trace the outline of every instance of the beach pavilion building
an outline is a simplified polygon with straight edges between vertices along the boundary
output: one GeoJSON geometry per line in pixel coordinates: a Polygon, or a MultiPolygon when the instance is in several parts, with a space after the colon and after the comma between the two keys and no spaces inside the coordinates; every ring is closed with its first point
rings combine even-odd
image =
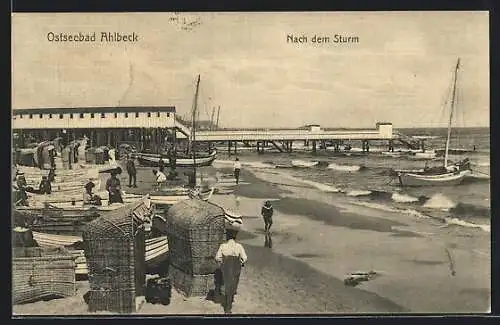
{"type": "Polygon", "coordinates": [[[28,141],[41,141],[54,139],[59,136],[67,142],[87,136],[91,146],[98,146],[107,145],[115,147],[121,142],[139,142],[154,149],[154,147],[164,145],[165,139],[176,129],[185,130],[185,127],[176,122],[175,107],[171,106],[147,106],[143,107],[86,107],[64,108],[36,108],[12,109],[12,127],[15,142],[23,148],[28,141]]]}

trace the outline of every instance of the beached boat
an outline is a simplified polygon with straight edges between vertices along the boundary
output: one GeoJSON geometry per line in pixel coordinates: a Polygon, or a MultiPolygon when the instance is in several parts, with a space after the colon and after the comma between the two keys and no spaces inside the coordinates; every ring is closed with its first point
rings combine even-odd
{"type": "MultiPolygon", "coordinates": [[[[81,205],[83,201],[83,184],[80,188],[70,191],[59,192],[48,194],[27,193],[28,197],[28,201],[30,205],[42,204],[49,203],[70,203],[74,202],[81,205]]],[[[137,199],[143,197],[143,195],[127,193],[125,192],[121,194],[124,201],[137,199]]],[[[107,191],[101,191],[94,193],[100,197],[103,203],[103,205],[107,205],[108,195],[107,191]]]]}
{"type": "MultiPolygon", "coordinates": [[[[98,168],[92,168],[84,166],[84,167],[80,166],[79,168],[69,169],[56,169],[55,172],[56,176],[62,177],[69,176],[73,177],[78,176],[82,176],[86,175],[94,169],[96,174],[98,172],[98,168]]],[[[42,170],[37,167],[33,167],[17,165],[16,167],[17,171],[33,177],[38,176],[44,176],[48,175],[49,171],[47,170],[42,170]]]]}
{"type": "Polygon", "coordinates": [[[313,167],[319,164],[319,161],[310,161],[300,160],[296,159],[298,160],[293,160],[292,159],[291,164],[293,167],[306,168],[313,167]]]}
{"type": "MultiPolygon", "coordinates": [[[[167,236],[162,236],[160,237],[146,239],[145,250],[146,248],[145,257],[147,268],[154,268],[156,267],[168,259],[168,251],[169,253],[167,236]]],[[[78,236],[49,234],[47,233],[33,231],[33,238],[40,247],[48,248],[63,247],[69,248],[83,242],[82,237],[78,236]]],[[[81,275],[87,275],[88,271],[85,256],[83,250],[70,250],[74,257],[75,255],[76,270],[76,274],[81,275]]]]}
{"type": "MultiPolygon", "coordinates": [[[[176,167],[199,167],[210,166],[214,161],[217,157],[217,152],[213,151],[209,156],[201,158],[195,157],[197,158],[184,158],[176,159],[176,167]]],[[[149,156],[141,154],[137,154],[137,158],[141,166],[154,167],[158,167],[159,163],[160,157],[149,156]]],[[[165,167],[169,167],[169,159],[163,159],[164,163],[165,163],[165,167]]]]}
{"type": "Polygon", "coordinates": [[[417,173],[398,172],[397,176],[401,185],[404,186],[444,186],[457,185],[462,183],[465,177],[471,174],[470,163],[467,158],[451,166],[448,166],[448,161],[450,141],[453,117],[456,101],[456,88],[459,66],[460,68],[460,60],[458,58],[454,74],[453,88],[447,135],[443,167],[433,168],[424,168],[423,172],[417,173]]]}
{"type": "Polygon", "coordinates": [[[169,194],[162,191],[154,192],[150,193],[150,198],[153,203],[159,205],[172,205],[182,200],[189,199],[193,197],[197,197],[205,201],[207,201],[213,194],[215,189],[212,187],[208,189],[195,189],[197,190],[189,189],[183,189],[183,191],[175,194],[169,194]]]}
{"type": "Polygon", "coordinates": [[[123,204],[119,203],[115,203],[110,205],[95,206],[71,205],[73,203],[60,203],[57,205],[50,204],[38,205],[27,207],[16,207],[13,209],[14,223],[18,225],[23,225],[35,231],[60,234],[80,234],[85,224],[108,212],[116,210],[127,204],[134,203],[143,200],[147,200],[152,201],[146,196],[142,196],[127,201],[123,204]]]}

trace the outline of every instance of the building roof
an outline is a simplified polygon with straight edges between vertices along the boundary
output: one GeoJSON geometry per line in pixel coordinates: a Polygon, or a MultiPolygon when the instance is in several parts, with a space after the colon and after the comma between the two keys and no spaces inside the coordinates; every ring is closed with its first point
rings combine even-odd
{"type": "Polygon", "coordinates": [[[82,107],[60,108],[33,108],[13,109],[12,111],[13,115],[28,114],[52,114],[83,113],[111,113],[118,112],[116,113],[129,112],[170,112],[175,113],[176,110],[174,106],[139,106],[135,107],[82,107]]]}

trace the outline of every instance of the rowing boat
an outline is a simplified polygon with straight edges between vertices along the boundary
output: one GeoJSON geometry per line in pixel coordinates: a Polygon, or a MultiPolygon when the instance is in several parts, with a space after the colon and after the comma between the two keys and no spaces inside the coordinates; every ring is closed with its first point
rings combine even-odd
{"type": "MultiPolygon", "coordinates": [[[[201,167],[210,166],[214,162],[217,157],[217,152],[213,151],[208,157],[199,157],[201,158],[196,157],[196,159],[190,158],[184,158],[176,159],[176,167],[201,167]]],[[[159,166],[160,157],[151,156],[142,154],[137,154],[137,158],[141,166],[155,167],[159,166]]],[[[164,160],[165,167],[169,167],[169,159],[164,160]]]]}
{"type": "MultiPolygon", "coordinates": [[[[168,259],[168,252],[169,252],[167,236],[155,237],[157,238],[146,239],[146,249],[145,256],[146,264],[149,269],[154,268],[168,259]]],[[[60,246],[70,247],[80,242],[84,242],[82,238],[78,236],[63,235],[49,234],[41,232],[37,232],[33,231],[33,238],[39,246],[44,247],[62,247],[60,246]]],[[[86,263],[86,259],[83,250],[72,250],[71,252],[75,258],[75,273],[78,275],[87,275],[88,271],[86,263]]]]}

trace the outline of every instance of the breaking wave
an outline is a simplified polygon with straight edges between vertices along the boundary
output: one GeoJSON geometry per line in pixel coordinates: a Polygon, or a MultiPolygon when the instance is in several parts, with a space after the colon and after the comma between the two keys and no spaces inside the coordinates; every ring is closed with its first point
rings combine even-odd
{"type": "MultiPolygon", "coordinates": [[[[434,194],[430,196],[421,195],[417,196],[409,194],[403,189],[398,187],[385,190],[373,188],[352,188],[344,183],[340,184],[325,183],[315,180],[307,179],[307,174],[301,175],[295,175],[284,171],[278,173],[283,177],[306,185],[325,193],[331,193],[337,195],[343,195],[350,198],[350,200],[353,204],[364,205],[375,208],[390,211],[396,211],[416,217],[421,218],[432,218],[441,220],[445,223],[468,227],[480,228],[487,232],[490,226],[470,222],[469,217],[482,219],[491,217],[491,209],[487,207],[464,203],[459,201],[456,202],[445,195],[441,193],[434,194]]],[[[273,167],[273,165],[260,163],[256,165],[264,165],[273,167]]],[[[332,166],[331,162],[328,167],[332,166]]]]}
{"type": "Polygon", "coordinates": [[[396,202],[403,203],[410,203],[419,202],[419,198],[413,197],[409,195],[405,194],[401,194],[401,193],[396,192],[392,194],[391,199],[396,202]]]}
{"type": "Polygon", "coordinates": [[[329,169],[335,170],[338,171],[351,172],[355,172],[359,171],[362,167],[363,166],[357,165],[340,165],[335,163],[331,163],[326,167],[329,169]]]}
{"type": "Polygon", "coordinates": [[[367,196],[372,194],[372,191],[368,190],[352,190],[348,191],[345,191],[345,193],[347,196],[356,197],[363,196],[367,196]]]}
{"type": "Polygon", "coordinates": [[[444,195],[439,193],[434,195],[425,202],[423,206],[425,208],[433,209],[437,209],[449,211],[452,208],[456,206],[456,203],[451,200],[444,195]]]}
{"type": "MultiPolygon", "coordinates": [[[[246,167],[257,168],[257,169],[262,168],[275,168],[275,166],[271,164],[263,162],[255,161],[248,161],[250,162],[245,162],[241,163],[241,165],[246,167]]],[[[228,160],[217,160],[219,159],[215,160],[213,164],[215,165],[219,164],[226,165],[231,165],[231,167],[234,163],[234,161],[228,160]]]]}
{"type": "Polygon", "coordinates": [[[482,224],[471,223],[459,218],[444,218],[445,222],[450,225],[456,225],[464,227],[473,228],[478,228],[486,232],[491,232],[491,227],[490,225],[482,224]]]}
{"type": "Polygon", "coordinates": [[[319,162],[317,161],[299,160],[292,160],[290,164],[294,167],[304,168],[308,168],[313,167],[319,164],[319,162]]]}

